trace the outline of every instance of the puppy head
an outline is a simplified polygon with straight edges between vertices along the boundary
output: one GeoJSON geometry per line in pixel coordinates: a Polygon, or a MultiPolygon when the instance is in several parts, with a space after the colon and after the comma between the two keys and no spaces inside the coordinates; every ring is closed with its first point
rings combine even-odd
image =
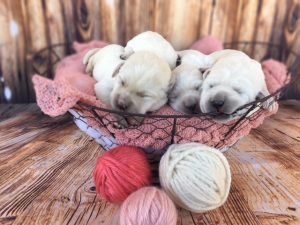
{"type": "Polygon", "coordinates": [[[175,80],[175,84],[169,93],[169,103],[174,110],[184,113],[188,114],[192,114],[200,112],[199,102],[200,100],[200,95],[202,83],[202,73],[195,66],[183,64],[179,66],[174,70],[173,69],[172,76],[175,80]]]}
{"type": "Polygon", "coordinates": [[[202,86],[202,90],[200,102],[200,108],[203,113],[210,113],[221,114],[215,118],[221,121],[227,121],[233,117],[229,114],[232,114],[239,108],[245,104],[255,100],[257,94],[256,89],[253,85],[253,83],[244,76],[237,74],[232,75],[232,71],[225,69],[213,70],[209,71],[204,74],[204,81],[202,86]]]}
{"type": "Polygon", "coordinates": [[[138,52],[131,55],[120,69],[117,75],[111,94],[111,106],[115,109],[127,112],[144,114],[144,113],[153,111],[158,109],[167,102],[167,93],[171,75],[170,69],[167,63],[154,54],[147,52],[138,52]]]}

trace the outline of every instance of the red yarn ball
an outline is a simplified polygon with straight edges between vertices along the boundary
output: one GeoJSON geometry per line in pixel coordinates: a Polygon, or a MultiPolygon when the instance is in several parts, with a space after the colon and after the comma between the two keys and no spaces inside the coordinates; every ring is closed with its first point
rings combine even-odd
{"type": "Polygon", "coordinates": [[[94,179],[97,193],[106,200],[110,202],[119,203],[126,199],[128,195],[142,187],[147,186],[151,184],[151,170],[150,165],[147,160],[145,153],[139,148],[133,147],[121,146],[113,149],[107,152],[101,157],[98,159],[96,167],[94,173],[94,179]]]}

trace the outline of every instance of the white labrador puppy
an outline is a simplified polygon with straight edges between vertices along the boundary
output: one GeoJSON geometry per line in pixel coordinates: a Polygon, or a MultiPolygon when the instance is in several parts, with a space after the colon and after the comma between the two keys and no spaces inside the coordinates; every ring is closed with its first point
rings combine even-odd
{"type": "Polygon", "coordinates": [[[129,57],[132,53],[142,51],[149,51],[156,54],[156,55],[160,57],[168,63],[171,69],[175,68],[176,67],[176,63],[178,56],[172,45],[159,34],[155,32],[149,31],[147,31],[140,34],[139,34],[130,40],[128,42],[125,48],[125,54],[122,56],[125,58],[129,57]]]}
{"type": "MultiPolygon", "coordinates": [[[[235,113],[237,109],[246,104],[269,95],[269,93],[266,86],[264,74],[260,63],[252,59],[243,52],[235,50],[223,50],[210,54],[206,58],[204,67],[210,67],[203,75],[204,77],[200,102],[200,108],[203,113],[220,113],[221,115],[214,118],[221,122],[227,122],[236,118],[235,116],[245,113],[248,109],[239,110],[238,114],[232,115],[231,114],[235,113]]],[[[273,110],[275,106],[273,97],[269,99],[269,100],[263,103],[263,107],[270,110],[273,110]]]]}
{"type": "Polygon", "coordinates": [[[126,60],[121,59],[121,56],[124,52],[124,47],[119,45],[111,44],[113,45],[108,45],[100,49],[93,49],[87,52],[83,60],[84,65],[86,65],[86,72],[92,74],[94,78],[97,82],[94,87],[97,98],[102,100],[106,105],[111,106],[110,101],[111,97],[110,96],[115,80],[115,76],[114,75],[123,64],[126,60]]]}
{"type": "Polygon", "coordinates": [[[131,55],[120,69],[116,77],[117,81],[115,83],[111,93],[111,103],[113,108],[125,111],[127,112],[143,114],[157,110],[167,103],[167,93],[170,87],[171,75],[171,71],[167,63],[159,57],[151,52],[141,51],[142,52],[137,52],[131,55]]]}
{"type": "Polygon", "coordinates": [[[199,107],[201,89],[203,78],[202,73],[197,66],[201,65],[203,69],[205,62],[205,55],[198,51],[194,50],[186,50],[177,52],[180,60],[180,65],[173,70],[172,75],[173,79],[175,80],[175,84],[169,94],[169,103],[173,109],[179,112],[190,114],[196,113],[200,112],[200,105],[199,107]]]}
{"type": "Polygon", "coordinates": [[[172,71],[172,79],[176,80],[173,87],[169,93],[169,103],[174,110],[180,112],[188,114],[200,113],[200,107],[199,107],[201,88],[203,79],[200,70],[196,66],[188,64],[181,64],[172,71]]]}
{"type": "MultiPolygon", "coordinates": [[[[132,113],[144,114],[158,109],[167,103],[167,91],[168,93],[171,77],[171,70],[166,62],[156,55],[150,52],[141,51],[133,54],[125,61],[120,58],[120,54],[122,53],[122,48],[117,48],[113,46],[109,48],[116,48],[112,52],[104,49],[105,54],[101,52],[102,49],[95,54],[87,53],[84,62],[87,66],[87,71],[93,71],[93,75],[98,82],[95,86],[95,90],[97,97],[103,100],[107,105],[116,110],[132,113]]],[[[120,116],[117,116],[119,124],[123,127],[127,127],[128,125],[127,121],[120,116]]],[[[141,117],[137,117],[131,121],[133,125],[138,125],[143,118],[141,117]]]]}

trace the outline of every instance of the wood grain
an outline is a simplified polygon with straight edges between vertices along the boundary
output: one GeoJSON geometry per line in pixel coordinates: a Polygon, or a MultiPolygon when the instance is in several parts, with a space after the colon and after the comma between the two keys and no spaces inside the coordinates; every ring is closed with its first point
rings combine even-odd
{"type": "MultiPolygon", "coordinates": [[[[49,54],[42,55],[41,58],[34,58],[34,54],[41,49],[57,43],[67,42],[66,48],[55,49],[60,57],[70,50],[71,46],[74,41],[84,42],[95,39],[102,39],[108,42],[125,45],[127,41],[135,35],[146,30],[153,30],[159,32],[174,45],[177,50],[188,48],[192,43],[202,37],[209,35],[215,36],[225,42],[246,41],[256,42],[260,41],[274,43],[280,45],[279,51],[267,46],[255,46],[229,45],[229,47],[239,48],[259,60],[270,56],[287,61],[288,65],[295,64],[299,65],[300,57],[288,54],[286,50],[291,49],[300,55],[300,0],[190,0],[186,1],[180,0],[132,0],[128,1],[120,0],[1,0],[0,5],[0,25],[2,29],[0,39],[0,102],[35,102],[35,95],[31,79],[34,72],[33,67],[40,62],[50,62],[43,64],[44,68],[50,70],[46,76],[52,79],[51,64],[56,56],[49,54]],[[12,95],[4,95],[5,90],[12,95]],[[18,31],[11,33],[12,28],[18,31]]],[[[298,79],[292,86],[286,98],[300,98],[300,80],[298,79]]]]}
{"type": "Polygon", "coordinates": [[[179,0],[173,1],[169,1],[159,0],[156,2],[155,19],[155,29],[163,35],[168,40],[169,40],[176,50],[180,50],[188,48],[198,37],[198,29],[195,29],[199,26],[200,16],[200,12],[201,2],[197,0],[183,1],[179,0]]]}
{"type": "Polygon", "coordinates": [[[100,1],[99,8],[100,15],[99,21],[100,19],[101,29],[101,35],[102,39],[110,43],[120,43],[124,42],[123,38],[125,34],[124,17],[123,13],[121,9],[123,6],[124,8],[123,2],[119,0],[115,0],[113,1],[100,1]]]}
{"type": "Polygon", "coordinates": [[[198,36],[200,37],[204,37],[211,34],[212,24],[212,20],[213,12],[215,1],[213,0],[204,0],[199,2],[201,3],[199,14],[200,18],[198,28],[198,36]]]}
{"type": "MultiPolygon", "coordinates": [[[[1,99],[6,100],[6,102],[19,102],[26,101],[26,95],[22,96],[22,95],[26,90],[26,84],[21,83],[22,80],[18,79],[18,67],[17,63],[18,57],[17,52],[18,54],[18,49],[16,37],[12,31],[13,24],[16,25],[16,23],[13,17],[13,13],[10,9],[13,2],[7,1],[0,1],[0,25],[2,30],[2,34],[0,36],[0,56],[1,60],[0,65],[0,78],[2,74],[1,87],[3,94],[6,88],[6,96],[2,96],[1,99]]],[[[22,54],[22,51],[19,53],[22,54]]]]}
{"type": "MultiPolygon", "coordinates": [[[[118,225],[118,214],[119,206],[105,202],[96,195],[92,178],[92,174],[97,157],[103,154],[103,149],[91,139],[80,131],[73,123],[69,115],[53,118],[43,115],[35,104],[30,105],[0,105],[0,224],[31,224],[93,224],[118,225]]],[[[210,212],[199,214],[195,214],[182,209],[178,209],[178,225],[277,225],[281,224],[296,225],[300,223],[300,176],[299,172],[300,156],[300,102],[294,101],[282,102],[279,112],[274,116],[266,120],[262,126],[254,130],[225,153],[230,163],[232,174],[232,185],[229,197],[224,206],[210,212]]]]}
{"type": "MultiPolygon", "coordinates": [[[[257,42],[270,42],[272,32],[273,28],[274,17],[276,12],[276,6],[277,0],[265,0],[261,1],[257,10],[256,21],[256,26],[254,40],[257,42]]],[[[268,51],[268,47],[255,46],[253,50],[253,57],[259,61],[263,59],[268,51]]]]}

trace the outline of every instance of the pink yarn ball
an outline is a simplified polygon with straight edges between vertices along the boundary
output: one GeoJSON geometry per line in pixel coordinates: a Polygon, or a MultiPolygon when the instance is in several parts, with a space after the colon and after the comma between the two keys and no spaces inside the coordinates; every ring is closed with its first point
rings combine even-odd
{"type": "Polygon", "coordinates": [[[262,63],[262,67],[264,72],[268,90],[272,93],[279,89],[289,81],[288,69],[287,69],[286,65],[278,61],[271,59],[270,59],[263,62],[262,63]]]}
{"type": "Polygon", "coordinates": [[[174,204],[170,198],[165,194],[165,192],[155,187],[144,187],[133,193],[125,200],[121,207],[120,214],[120,225],[176,225],[177,219],[177,213],[176,208],[174,204]]]}
{"type": "Polygon", "coordinates": [[[223,50],[224,48],[222,41],[214,37],[210,36],[207,36],[195,42],[191,47],[191,49],[197,50],[204,54],[208,54],[206,55],[213,53],[213,52],[223,50]]]}
{"type": "Polygon", "coordinates": [[[142,187],[147,186],[151,184],[152,177],[150,165],[148,161],[145,153],[140,148],[127,146],[119,146],[107,152],[101,157],[97,160],[97,164],[94,173],[94,179],[97,193],[100,194],[101,197],[110,202],[119,203],[123,201],[132,193],[142,187]]]}

